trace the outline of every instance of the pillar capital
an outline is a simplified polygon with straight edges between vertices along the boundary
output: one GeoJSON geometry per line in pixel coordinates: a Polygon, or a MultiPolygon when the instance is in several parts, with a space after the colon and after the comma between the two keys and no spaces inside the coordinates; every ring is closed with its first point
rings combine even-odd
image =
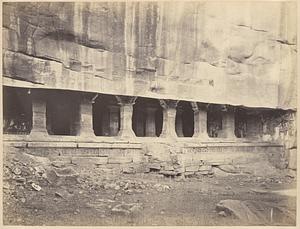
{"type": "Polygon", "coordinates": [[[194,112],[196,112],[200,110],[204,110],[207,111],[208,109],[209,104],[205,103],[193,102],[191,102],[191,105],[194,112]]]}
{"type": "Polygon", "coordinates": [[[179,101],[180,100],[173,100],[161,99],[160,101],[159,99],[160,105],[161,105],[163,109],[169,109],[167,108],[176,109],[177,105],[179,101]]]}
{"type": "Polygon", "coordinates": [[[118,102],[118,104],[123,105],[134,105],[137,98],[136,96],[129,96],[117,95],[119,96],[115,96],[118,102]]]}
{"type": "Polygon", "coordinates": [[[237,107],[232,107],[234,106],[223,104],[225,105],[221,105],[221,111],[224,112],[231,112],[229,113],[235,112],[236,108],[237,107]]]}
{"type": "Polygon", "coordinates": [[[80,101],[84,103],[90,103],[92,104],[96,102],[94,101],[98,98],[99,94],[97,93],[80,93],[79,96],[80,101]]]}

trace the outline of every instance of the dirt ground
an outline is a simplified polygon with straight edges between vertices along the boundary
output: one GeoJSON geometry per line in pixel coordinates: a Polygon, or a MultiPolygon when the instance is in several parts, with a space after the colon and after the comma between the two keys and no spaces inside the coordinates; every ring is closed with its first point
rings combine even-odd
{"type": "MultiPolygon", "coordinates": [[[[290,177],[279,171],[277,176],[259,176],[251,174],[231,174],[220,176],[215,175],[184,178],[179,177],[173,178],[165,177],[158,173],[126,174],[112,173],[96,167],[74,167],[74,171],[78,172],[78,177],[74,180],[66,180],[54,183],[47,174],[52,165],[46,165],[43,159],[21,154],[10,153],[5,157],[4,164],[3,191],[4,225],[85,225],[89,226],[96,225],[113,225],[136,226],[143,225],[154,226],[175,225],[179,226],[210,225],[295,225],[296,205],[296,198],[295,194],[296,184],[295,178],[290,177]],[[267,203],[284,210],[276,213],[273,208],[263,208],[259,210],[265,216],[265,220],[260,222],[244,222],[235,215],[217,211],[216,206],[220,200],[230,200],[251,201],[255,203],[267,203]]],[[[64,166],[59,164],[51,167],[64,166]]]]}

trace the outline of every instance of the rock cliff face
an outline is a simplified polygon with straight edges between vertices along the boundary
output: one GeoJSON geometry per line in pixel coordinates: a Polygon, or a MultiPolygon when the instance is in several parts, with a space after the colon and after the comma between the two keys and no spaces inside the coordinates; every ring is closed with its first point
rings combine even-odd
{"type": "Polygon", "coordinates": [[[5,85],[24,85],[31,87],[66,89],[115,94],[123,94],[159,98],[167,98],[260,107],[296,108],[296,4],[291,2],[246,3],[181,2],[183,3],[159,2],[104,3],[3,3],[3,69],[5,85]]]}

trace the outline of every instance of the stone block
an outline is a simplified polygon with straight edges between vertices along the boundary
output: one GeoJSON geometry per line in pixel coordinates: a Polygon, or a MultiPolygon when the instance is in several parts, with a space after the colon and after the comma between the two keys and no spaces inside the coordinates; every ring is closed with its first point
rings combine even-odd
{"type": "Polygon", "coordinates": [[[63,149],[62,151],[62,155],[69,154],[73,155],[71,156],[80,157],[97,157],[99,156],[99,152],[98,149],[92,148],[76,148],[74,149],[63,149]],[[69,152],[66,151],[68,150],[69,152]]]}
{"type": "Polygon", "coordinates": [[[131,163],[133,161],[132,157],[126,156],[120,156],[114,155],[110,155],[108,158],[108,164],[120,164],[131,163]]]}
{"type": "Polygon", "coordinates": [[[174,176],[178,175],[178,172],[174,171],[164,171],[166,170],[160,172],[160,174],[162,174],[166,176],[174,176]]]}
{"type": "Polygon", "coordinates": [[[212,170],[212,166],[210,165],[202,165],[199,167],[199,171],[211,171],[212,170]]]}
{"type": "Polygon", "coordinates": [[[293,169],[297,169],[297,149],[289,149],[289,155],[288,164],[288,168],[293,169]]]}
{"type": "Polygon", "coordinates": [[[199,170],[199,166],[197,165],[191,165],[193,166],[189,166],[185,167],[185,171],[188,172],[195,172],[199,170]]]}
{"type": "Polygon", "coordinates": [[[84,166],[98,165],[107,164],[108,162],[108,158],[106,157],[72,157],[71,159],[72,163],[77,165],[84,166]]]}
{"type": "Polygon", "coordinates": [[[194,174],[198,175],[210,175],[214,174],[213,170],[202,170],[204,171],[199,171],[194,174]]]}
{"type": "Polygon", "coordinates": [[[135,168],[131,166],[127,166],[127,167],[122,168],[122,173],[127,174],[132,174],[136,173],[136,172],[135,168]]]}
{"type": "Polygon", "coordinates": [[[186,177],[190,177],[195,175],[195,172],[185,172],[184,175],[186,177]]]}
{"type": "Polygon", "coordinates": [[[185,172],[185,168],[183,167],[179,167],[174,170],[179,174],[181,174],[185,172]]]}
{"type": "Polygon", "coordinates": [[[78,174],[74,169],[70,167],[65,167],[67,168],[54,168],[50,170],[47,171],[47,178],[49,182],[55,185],[59,186],[63,184],[76,184],[77,182],[78,174]]]}
{"type": "Polygon", "coordinates": [[[174,167],[171,165],[164,165],[163,168],[165,171],[174,171],[174,167]]]}
{"type": "Polygon", "coordinates": [[[160,170],[161,168],[161,167],[160,163],[149,163],[149,165],[148,165],[150,170],[160,170]]]}
{"type": "Polygon", "coordinates": [[[193,159],[190,154],[186,153],[188,154],[179,154],[177,158],[178,158],[178,162],[181,164],[191,164],[193,163],[193,159]]]}
{"type": "Polygon", "coordinates": [[[226,165],[219,165],[218,168],[223,171],[229,173],[239,173],[239,171],[235,166],[228,164],[226,165]]]}
{"type": "Polygon", "coordinates": [[[147,163],[141,163],[137,165],[136,168],[136,172],[139,173],[149,173],[150,171],[150,169],[147,163]]]}
{"type": "Polygon", "coordinates": [[[147,161],[147,157],[146,157],[142,154],[141,150],[131,149],[129,153],[126,155],[130,155],[128,156],[132,157],[133,163],[138,163],[145,162],[147,161]]]}

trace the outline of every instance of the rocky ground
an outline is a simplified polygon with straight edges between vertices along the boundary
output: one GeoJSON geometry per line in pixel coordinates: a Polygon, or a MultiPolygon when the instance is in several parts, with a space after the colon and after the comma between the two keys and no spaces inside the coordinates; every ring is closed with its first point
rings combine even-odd
{"type": "Polygon", "coordinates": [[[224,172],[186,177],[167,177],[156,172],[136,173],[124,170],[122,174],[109,168],[69,165],[59,161],[50,161],[46,158],[33,156],[23,153],[9,152],[4,158],[3,188],[4,212],[4,225],[158,225],[295,225],[296,205],[296,180],[294,176],[279,170],[275,175],[260,176],[248,173],[228,173],[224,172]]]}

